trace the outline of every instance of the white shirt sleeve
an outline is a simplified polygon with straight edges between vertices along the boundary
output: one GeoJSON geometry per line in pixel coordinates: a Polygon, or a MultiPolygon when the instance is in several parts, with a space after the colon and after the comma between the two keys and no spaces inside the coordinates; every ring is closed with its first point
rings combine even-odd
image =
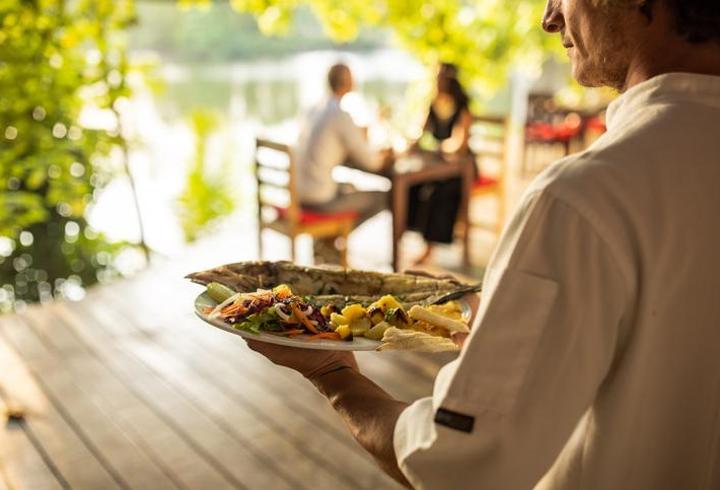
{"type": "Polygon", "coordinates": [[[368,171],[378,171],[382,166],[382,162],[377,152],[373,151],[363,134],[361,129],[353,121],[351,117],[348,113],[341,111],[338,117],[338,128],[340,137],[346,149],[348,158],[356,165],[368,171]]]}
{"type": "Polygon", "coordinates": [[[627,301],[627,283],[603,240],[588,221],[575,209],[544,191],[528,197],[502,238],[485,277],[481,306],[471,333],[459,358],[443,368],[436,381],[433,396],[415,402],[402,413],[395,427],[394,444],[400,468],[415,488],[432,489],[476,488],[509,490],[533,488],[554,462],[593,401],[598,388],[610,370],[615,354],[627,301]]]}

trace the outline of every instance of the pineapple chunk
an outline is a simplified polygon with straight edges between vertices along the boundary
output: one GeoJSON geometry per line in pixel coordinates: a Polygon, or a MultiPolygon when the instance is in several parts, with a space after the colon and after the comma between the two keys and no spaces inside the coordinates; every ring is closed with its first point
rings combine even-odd
{"type": "Polygon", "coordinates": [[[365,317],[352,320],[349,325],[351,331],[353,336],[363,336],[370,329],[372,325],[370,320],[366,315],[365,317]]]}
{"type": "Polygon", "coordinates": [[[368,308],[367,312],[373,324],[376,325],[384,321],[385,317],[385,312],[380,308],[376,306],[372,306],[368,308]]]}
{"type": "Polygon", "coordinates": [[[350,323],[349,319],[344,316],[340,314],[334,313],[333,312],[330,316],[330,320],[333,325],[338,326],[342,325],[346,325],[350,323]]]}
{"type": "Polygon", "coordinates": [[[394,296],[390,295],[385,295],[373,303],[370,307],[378,307],[383,311],[387,311],[388,309],[401,308],[401,305],[394,296]]]}
{"type": "Polygon", "coordinates": [[[361,318],[367,315],[366,310],[359,304],[352,304],[345,307],[342,311],[342,315],[351,321],[357,319],[361,318]]]}
{"type": "Polygon", "coordinates": [[[392,326],[384,321],[377,324],[371,328],[365,333],[365,337],[374,340],[381,340],[383,337],[386,330],[392,326]]]}
{"type": "Polygon", "coordinates": [[[326,304],[322,306],[320,310],[322,315],[326,318],[330,318],[333,313],[339,313],[339,309],[335,305],[330,303],[331,304],[326,304]]]}
{"type": "Polygon", "coordinates": [[[338,326],[335,330],[336,334],[337,332],[343,340],[352,340],[353,337],[350,326],[346,324],[345,324],[338,326]]]}
{"type": "Polygon", "coordinates": [[[407,313],[401,308],[397,308],[395,309],[391,309],[386,312],[386,316],[385,321],[391,325],[401,329],[408,328],[412,327],[412,321],[409,317],[407,313]]]}

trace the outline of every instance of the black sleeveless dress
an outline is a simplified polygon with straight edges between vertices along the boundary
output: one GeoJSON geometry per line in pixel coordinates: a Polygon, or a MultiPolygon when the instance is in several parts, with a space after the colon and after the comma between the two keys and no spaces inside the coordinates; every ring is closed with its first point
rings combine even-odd
{"type": "MultiPolygon", "coordinates": [[[[409,194],[407,228],[421,233],[426,242],[449,244],[453,242],[454,228],[462,197],[462,181],[459,177],[446,180],[421,184],[410,187],[409,194]]],[[[439,143],[451,137],[454,126],[459,120],[463,110],[467,110],[467,106],[462,106],[457,108],[451,117],[444,120],[438,117],[431,106],[428,118],[428,129],[439,143]]]]}

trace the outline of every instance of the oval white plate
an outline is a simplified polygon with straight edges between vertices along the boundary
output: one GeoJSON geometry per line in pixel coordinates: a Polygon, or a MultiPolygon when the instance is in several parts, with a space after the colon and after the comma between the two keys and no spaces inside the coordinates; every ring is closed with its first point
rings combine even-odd
{"type": "MultiPolygon", "coordinates": [[[[205,291],[195,299],[195,313],[202,320],[215,327],[240,336],[244,338],[275,344],[299,348],[324,350],[347,351],[368,351],[375,350],[382,342],[356,336],[352,341],[342,341],[326,339],[310,340],[308,335],[299,335],[293,338],[289,338],[264,332],[258,334],[234,328],[220,319],[211,319],[202,312],[208,307],[214,307],[217,303],[208,296],[205,291]]],[[[469,320],[471,313],[470,305],[460,299],[463,317],[469,320]]]]}

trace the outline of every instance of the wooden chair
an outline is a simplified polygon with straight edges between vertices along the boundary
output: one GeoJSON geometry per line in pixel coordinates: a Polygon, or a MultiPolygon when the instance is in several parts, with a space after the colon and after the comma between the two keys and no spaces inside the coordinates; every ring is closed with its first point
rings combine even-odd
{"type": "Polygon", "coordinates": [[[507,147],[508,123],[507,118],[498,116],[473,116],[473,122],[471,128],[470,145],[475,155],[479,171],[479,177],[475,180],[470,194],[471,204],[473,200],[489,196],[495,198],[497,202],[497,210],[494,222],[486,223],[474,221],[471,213],[469,228],[481,228],[490,230],[499,235],[501,233],[505,218],[507,170],[507,147]],[[494,171],[490,172],[488,163],[491,163],[494,171]]]}
{"type": "Polygon", "coordinates": [[[325,238],[340,238],[341,266],[347,266],[347,240],[357,217],[356,212],[320,213],[302,209],[296,191],[295,167],[291,150],[288,145],[259,138],[256,140],[255,163],[255,171],[257,186],[258,224],[258,250],[259,258],[263,257],[263,246],[262,233],[264,229],[271,229],[289,237],[291,249],[291,260],[295,261],[295,240],[299,235],[308,234],[314,239],[325,238]]]}

